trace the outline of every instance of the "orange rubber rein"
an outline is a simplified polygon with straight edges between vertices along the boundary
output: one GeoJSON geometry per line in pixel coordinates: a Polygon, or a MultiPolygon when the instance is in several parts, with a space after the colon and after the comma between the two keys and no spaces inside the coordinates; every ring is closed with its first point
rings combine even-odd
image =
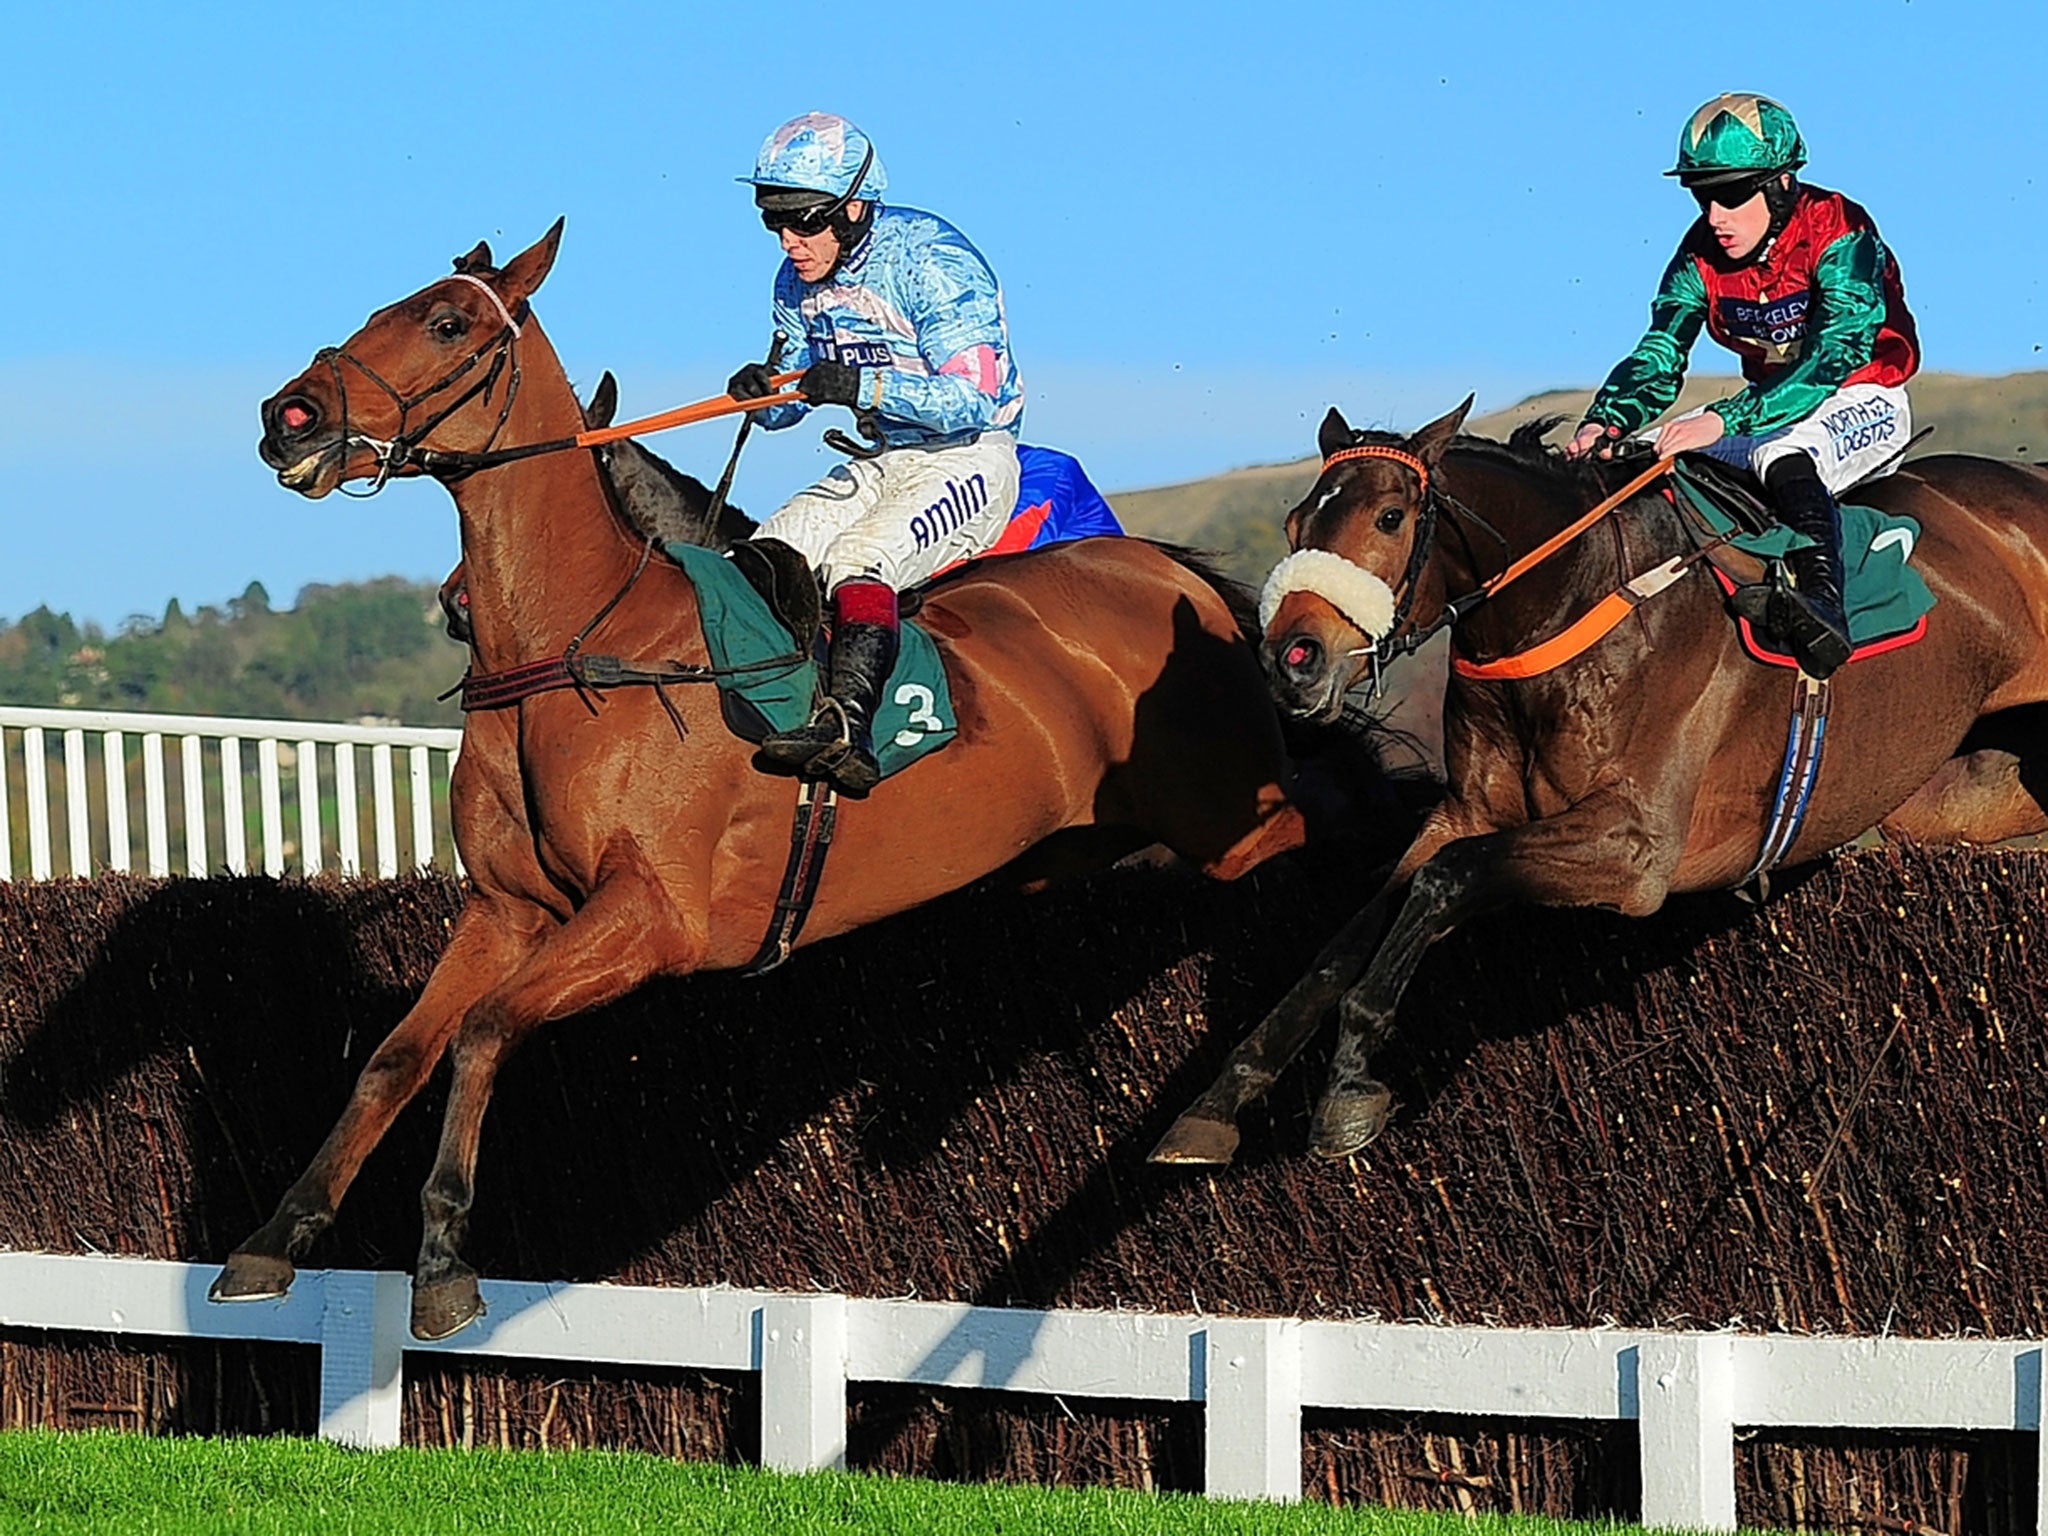
{"type": "Polygon", "coordinates": [[[800,370],[771,375],[769,383],[776,392],[743,401],[727,393],[627,422],[581,431],[574,436],[513,447],[470,452],[409,447],[402,462],[414,463],[425,472],[459,476],[536,456],[573,449],[587,449],[628,438],[787,403],[801,403],[805,397],[797,390],[784,388],[802,378],[800,370]]]}
{"type": "MultiPolygon", "coordinates": [[[[1459,676],[1480,680],[1518,680],[1540,675],[1578,656],[1619,625],[1637,605],[1673,584],[1690,564],[1690,556],[1681,556],[1652,568],[1609,595],[1556,636],[1528,649],[1481,664],[1453,655],[1452,666],[1459,676]]],[[[1673,466],[1674,456],[1664,456],[1568,526],[1482,584],[1476,600],[1485,601],[1571,543],[1623,503],[1665,475],[1673,466]]]]}
{"type": "Polygon", "coordinates": [[[745,400],[724,394],[623,423],[578,433],[571,441],[574,447],[589,448],[632,437],[787,403],[801,402],[804,397],[797,391],[783,389],[801,378],[802,370],[773,374],[769,381],[772,389],[780,392],[745,400]]]}

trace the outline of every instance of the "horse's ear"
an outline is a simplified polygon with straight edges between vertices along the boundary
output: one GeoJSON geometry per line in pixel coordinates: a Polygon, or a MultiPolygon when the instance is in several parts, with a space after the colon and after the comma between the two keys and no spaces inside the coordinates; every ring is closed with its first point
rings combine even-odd
{"type": "Polygon", "coordinates": [[[546,233],[533,245],[510,260],[503,269],[496,286],[502,298],[510,305],[528,299],[541,285],[553,265],[559,246],[566,218],[558,218],[546,233]]]}
{"type": "Polygon", "coordinates": [[[1351,445],[1355,438],[1352,430],[1338,409],[1332,405],[1320,426],[1318,436],[1318,447],[1322,457],[1327,459],[1331,454],[1351,445]]]}
{"type": "Polygon", "coordinates": [[[609,426],[615,417],[618,403],[618,388],[615,376],[608,369],[603,374],[583,412],[586,430],[593,430],[609,426]]]}
{"type": "Polygon", "coordinates": [[[494,271],[491,251],[487,241],[480,240],[470,252],[453,259],[453,270],[459,274],[480,274],[494,271]]]}
{"type": "Polygon", "coordinates": [[[1432,467],[1439,462],[1445,449],[1461,428],[1475,401],[1475,395],[1468,395],[1462,403],[1451,412],[1422,428],[1410,437],[1408,449],[1432,467]]]}

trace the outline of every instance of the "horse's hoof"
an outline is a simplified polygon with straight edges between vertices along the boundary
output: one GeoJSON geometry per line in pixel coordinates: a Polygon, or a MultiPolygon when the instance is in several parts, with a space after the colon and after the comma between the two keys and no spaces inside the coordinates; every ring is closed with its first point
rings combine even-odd
{"type": "Polygon", "coordinates": [[[1380,1084],[1374,1084],[1364,1093],[1326,1094],[1317,1108],[1311,1138],[1311,1150],[1316,1157],[1329,1161],[1341,1160],[1364,1147],[1384,1130],[1390,1118],[1393,1100],[1391,1090],[1380,1084]]]}
{"type": "Polygon", "coordinates": [[[1229,1165],[1240,1142],[1240,1133],[1234,1123],[1190,1114],[1179,1118],[1150,1153],[1148,1161],[1158,1164],[1229,1165]]]}
{"type": "Polygon", "coordinates": [[[283,1257],[239,1251],[234,1251],[209,1289],[208,1298],[211,1302],[255,1301],[282,1298],[288,1294],[295,1277],[295,1265],[283,1257]]]}
{"type": "Polygon", "coordinates": [[[475,1272],[465,1267],[459,1267],[442,1277],[423,1284],[415,1280],[412,1294],[411,1331],[414,1337],[429,1342],[448,1338],[482,1316],[486,1309],[481,1297],[475,1272]]]}

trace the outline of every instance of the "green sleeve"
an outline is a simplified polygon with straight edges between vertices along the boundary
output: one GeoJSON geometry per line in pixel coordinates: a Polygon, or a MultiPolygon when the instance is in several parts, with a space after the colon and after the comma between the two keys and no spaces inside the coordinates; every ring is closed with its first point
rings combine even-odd
{"type": "Polygon", "coordinates": [[[1613,369],[1586,413],[1585,419],[1632,434],[1669,408],[1678,397],[1691,351],[1707,313],[1707,295],[1692,254],[1683,245],[1666,269],[1652,303],[1650,327],[1630,355],[1613,369]]]}
{"type": "Polygon", "coordinates": [[[1890,256],[1874,231],[1864,229],[1843,234],[1824,251],[1815,266],[1810,298],[1806,344],[1798,361],[1770,379],[1710,407],[1723,421],[1729,435],[1760,436],[1810,417],[1855,371],[1872,361],[1876,339],[1887,312],[1883,281],[1890,256]]]}

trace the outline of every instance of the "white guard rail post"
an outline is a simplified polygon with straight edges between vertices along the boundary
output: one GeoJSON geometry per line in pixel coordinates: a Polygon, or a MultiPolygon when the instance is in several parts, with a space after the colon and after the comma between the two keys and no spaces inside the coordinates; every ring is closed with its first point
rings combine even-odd
{"type": "Polygon", "coordinates": [[[1642,1521],[1647,1526],[1693,1530],[1731,1530],[1735,1528],[1735,1484],[1732,1445],[1735,1426],[1734,1338],[1724,1334],[1703,1334],[1646,1340],[1638,1356],[1639,1431],[1643,1474],[1642,1521]]]}
{"type": "Polygon", "coordinates": [[[1209,1322],[1203,1347],[1205,1416],[1205,1487],[1209,1494],[1244,1499],[1299,1500],[1302,1482],[1302,1405],[1301,1326],[1290,1320],[1258,1318],[1219,1318],[1209,1322]]]}
{"type": "Polygon", "coordinates": [[[447,785],[461,742],[460,730],[0,706],[0,879],[49,879],[56,873],[54,828],[62,818],[66,875],[134,869],[132,818],[140,806],[143,872],[159,878],[173,873],[175,845],[182,874],[247,873],[253,864],[270,876],[334,868],[347,875],[364,873],[357,764],[359,748],[369,751],[375,872],[384,876],[437,863],[461,873],[447,816],[447,785]],[[408,842],[400,843],[398,749],[404,749],[408,842]],[[164,766],[167,737],[179,741],[180,772],[173,779],[164,766]],[[87,738],[99,736],[97,774],[87,738]],[[52,774],[52,755],[61,757],[61,773],[52,774]],[[323,751],[332,767],[321,775],[323,751]]]}
{"type": "Polygon", "coordinates": [[[733,1290],[483,1281],[487,1317],[449,1340],[423,1345],[408,1336],[409,1280],[400,1273],[303,1270],[289,1299],[218,1306],[204,1300],[213,1267],[159,1261],[0,1251],[0,1327],[298,1343],[321,1349],[320,1435],[357,1446],[399,1444],[404,1357],[419,1351],[760,1374],[763,1462],[787,1471],[844,1466],[848,1382],[871,1381],[1095,1398],[1204,1403],[1208,1492],[1236,1498],[1299,1498],[1303,1407],[1453,1416],[1639,1421],[1644,1523],[1702,1530],[1733,1529],[1735,1432],[1743,1427],[2040,1431],[2043,1346],[2028,1340],[1923,1340],[1459,1327],[1134,1313],[1052,1312],[733,1290]]]}
{"type": "Polygon", "coordinates": [[[774,1296],[764,1303],[759,1318],[758,1368],[762,1374],[762,1464],[770,1469],[789,1471],[844,1469],[847,1407],[847,1299],[836,1295],[774,1296]]]}

